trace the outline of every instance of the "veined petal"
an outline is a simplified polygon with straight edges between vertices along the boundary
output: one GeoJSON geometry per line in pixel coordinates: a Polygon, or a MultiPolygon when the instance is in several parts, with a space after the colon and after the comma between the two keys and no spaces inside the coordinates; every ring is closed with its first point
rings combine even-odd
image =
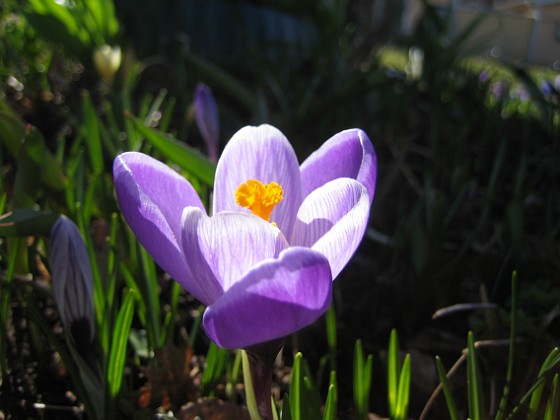
{"type": "Polygon", "coordinates": [[[377,157],[372,144],[365,132],[359,129],[349,129],[336,134],[328,140],[302,163],[301,168],[302,189],[304,197],[320,186],[334,179],[344,177],[355,179],[364,185],[368,191],[370,204],[373,200],[375,189],[377,170],[377,157]]]}
{"type": "Polygon", "coordinates": [[[362,184],[350,178],[338,178],[325,184],[311,192],[304,201],[299,211],[290,244],[310,247],[326,256],[330,263],[333,279],[337,277],[354,253],[362,239],[367,226],[370,210],[370,204],[368,192],[362,184]]]}
{"type": "Polygon", "coordinates": [[[129,152],[120,155],[114,160],[113,171],[115,188],[118,202],[125,219],[140,242],[158,264],[172,277],[186,287],[190,280],[190,275],[179,245],[181,213],[184,207],[193,206],[204,210],[202,203],[196,192],[189,182],[164,164],[144,154],[133,152],[129,152]]]}
{"type": "Polygon", "coordinates": [[[284,249],[288,247],[287,240],[278,228],[256,216],[232,212],[221,212],[210,218],[198,208],[190,207],[183,211],[181,244],[189,266],[191,270],[195,275],[189,291],[205,304],[210,305],[236,282],[243,277],[248,270],[263,260],[276,257],[284,249]]]}
{"type": "Polygon", "coordinates": [[[238,205],[235,200],[235,193],[238,187],[250,179],[254,179],[266,184],[274,182],[282,186],[284,199],[276,206],[272,212],[270,221],[275,222],[287,237],[291,234],[296,213],[301,203],[301,186],[300,173],[297,158],[292,147],[284,135],[277,129],[269,125],[262,125],[258,127],[245,127],[239,130],[231,139],[226,146],[217,165],[214,190],[213,213],[216,214],[222,211],[234,211],[250,213],[250,211],[238,205]]]}
{"type": "Polygon", "coordinates": [[[234,285],[218,300],[207,308],[203,320],[204,329],[210,338],[221,347],[233,349],[246,347],[286,336],[314,322],[327,310],[331,302],[332,284],[329,263],[323,255],[307,248],[293,247],[282,252],[278,259],[264,261],[247,273],[243,279],[234,285]]]}
{"type": "MultiPolygon", "coordinates": [[[[93,275],[90,261],[86,247],[77,227],[70,219],[63,215],[54,223],[50,233],[51,245],[49,256],[55,300],[66,331],[71,335],[74,325],[80,325],[79,333],[86,339],[86,345],[90,345],[93,339],[94,332],[93,285],[93,275]]],[[[78,334],[72,334],[77,343],[82,343],[78,338],[78,334]]]]}

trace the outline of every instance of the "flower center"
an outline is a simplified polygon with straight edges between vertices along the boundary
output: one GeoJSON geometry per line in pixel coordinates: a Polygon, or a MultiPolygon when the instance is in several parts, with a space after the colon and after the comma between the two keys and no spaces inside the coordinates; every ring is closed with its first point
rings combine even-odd
{"type": "Polygon", "coordinates": [[[254,179],[250,179],[238,187],[235,193],[236,203],[243,207],[250,209],[252,213],[269,222],[271,213],[274,208],[283,198],[283,190],[281,186],[274,182],[266,184],[254,179]]]}

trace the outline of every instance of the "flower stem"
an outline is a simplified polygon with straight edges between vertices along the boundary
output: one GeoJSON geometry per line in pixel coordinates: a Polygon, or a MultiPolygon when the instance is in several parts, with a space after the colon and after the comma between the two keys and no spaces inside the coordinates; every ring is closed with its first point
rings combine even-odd
{"type": "MultiPolygon", "coordinates": [[[[274,363],[278,354],[284,343],[284,339],[280,339],[252,346],[245,349],[246,351],[255,402],[259,417],[252,415],[253,420],[260,418],[262,420],[272,420],[273,417],[271,397],[272,377],[274,369],[274,363]]],[[[247,387],[247,392],[251,392],[247,387]]]]}

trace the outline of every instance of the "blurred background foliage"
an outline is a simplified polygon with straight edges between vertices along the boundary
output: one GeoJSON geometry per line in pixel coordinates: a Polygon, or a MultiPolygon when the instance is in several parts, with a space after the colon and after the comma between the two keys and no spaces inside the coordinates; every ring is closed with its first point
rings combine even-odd
{"type": "MultiPolygon", "coordinates": [[[[187,177],[204,197],[209,197],[214,165],[205,158],[205,143],[194,122],[193,91],[200,81],[210,86],[218,104],[221,129],[220,149],[240,126],[267,122],[280,128],[288,136],[301,160],[336,132],[352,127],[363,128],[373,141],[378,155],[379,175],[370,224],[361,248],[335,285],[339,377],[352,370],[354,343],[359,337],[368,353],[378,354],[393,327],[398,329],[402,347],[412,353],[411,415],[416,416],[437,383],[437,370],[421,367],[437,353],[448,361],[455,360],[470,329],[479,340],[508,338],[511,271],[518,270],[518,333],[525,338],[518,346],[518,376],[513,395],[534,378],[544,354],[560,341],[560,76],[553,70],[487,59],[465,43],[478,22],[458,33],[453,25],[452,11],[424,4],[424,14],[412,33],[401,33],[404,5],[401,1],[324,0],[316,1],[184,0],[180,1],[68,0],[5,0],[0,3],[0,160],[2,175],[0,211],[11,214],[1,224],[0,263],[2,271],[2,399],[15,401],[39,394],[54,405],[61,402],[41,376],[55,365],[37,328],[27,326],[33,304],[52,328],[58,325],[49,294],[47,251],[52,215],[65,214],[78,224],[95,264],[97,347],[104,377],[110,379],[111,339],[134,300],[135,305],[123,388],[108,390],[108,410],[130,416],[134,409],[179,404],[179,395],[198,396],[191,378],[173,383],[165,370],[187,356],[204,355],[209,347],[203,334],[197,335],[200,309],[176,284],[160,274],[122,222],[112,193],[111,160],[121,151],[141,150],[168,162],[187,177]],[[458,303],[469,304],[458,309],[436,311],[458,303]],[[16,385],[25,378],[23,391],[16,385]]],[[[294,336],[286,353],[303,352],[313,369],[319,369],[329,346],[322,323],[294,336]]],[[[505,347],[481,351],[489,384],[503,381],[505,347]]],[[[384,413],[383,384],[374,384],[373,411],[384,413]]],[[[340,412],[351,410],[352,389],[339,388],[340,412]]],[[[217,376],[208,375],[205,389],[215,389],[217,376]]],[[[230,399],[235,369],[229,360],[230,399]]],[[[11,406],[12,413],[33,409],[11,406]]]]}

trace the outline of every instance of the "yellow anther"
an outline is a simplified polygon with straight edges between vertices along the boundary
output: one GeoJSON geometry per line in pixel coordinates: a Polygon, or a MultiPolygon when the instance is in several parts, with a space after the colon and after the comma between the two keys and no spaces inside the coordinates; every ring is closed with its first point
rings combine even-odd
{"type": "Polygon", "coordinates": [[[250,179],[238,187],[235,193],[236,203],[243,207],[250,209],[252,213],[269,222],[271,213],[274,208],[283,198],[283,190],[281,186],[274,182],[266,184],[254,179],[250,179]]]}

